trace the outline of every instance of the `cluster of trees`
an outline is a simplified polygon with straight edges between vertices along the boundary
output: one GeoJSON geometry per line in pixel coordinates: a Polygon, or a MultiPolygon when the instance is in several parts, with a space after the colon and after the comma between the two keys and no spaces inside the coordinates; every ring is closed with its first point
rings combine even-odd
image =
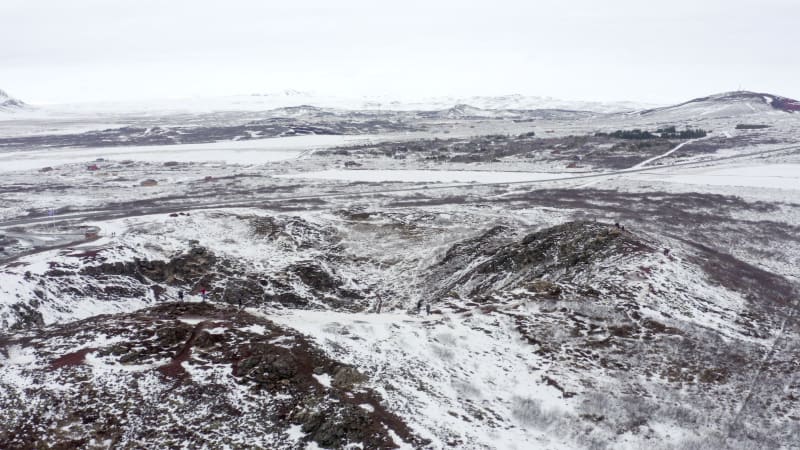
{"type": "Polygon", "coordinates": [[[653,132],[646,130],[637,129],[627,130],[618,130],[611,133],[597,132],[594,136],[603,137],[607,137],[630,140],[663,139],[693,139],[706,137],[709,131],[698,128],[687,128],[683,130],[677,130],[675,126],[669,127],[661,128],[653,132]]]}
{"type": "Polygon", "coordinates": [[[674,139],[693,139],[707,137],[708,131],[698,128],[687,128],[683,130],[676,130],[675,125],[670,127],[664,128],[657,130],[657,132],[661,138],[674,139]]]}

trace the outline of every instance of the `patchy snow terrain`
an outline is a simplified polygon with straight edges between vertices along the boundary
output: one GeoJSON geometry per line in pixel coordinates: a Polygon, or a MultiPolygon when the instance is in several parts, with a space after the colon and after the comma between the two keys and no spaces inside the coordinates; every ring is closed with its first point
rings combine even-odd
{"type": "Polygon", "coordinates": [[[288,92],[276,99],[258,97],[241,110],[211,109],[151,114],[121,111],[101,121],[82,112],[69,118],[23,115],[0,124],[0,448],[355,448],[574,449],[796,448],[800,424],[800,325],[797,308],[800,290],[799,115],[792,112],[789,98],[753,93],[720,94],[673,107],[622,113],[515,109],[522,98],[474,99],[429,109],[413,106],[342,109],[340,105],[277,105],[303,95],[288,92]]]}

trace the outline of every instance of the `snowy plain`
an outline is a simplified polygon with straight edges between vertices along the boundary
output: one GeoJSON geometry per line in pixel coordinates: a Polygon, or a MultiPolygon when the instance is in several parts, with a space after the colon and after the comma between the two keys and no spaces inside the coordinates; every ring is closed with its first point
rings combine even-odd
{"type": "Polygon", "coordinates": [[[682,184],[714,186],[731,186],[765,188],[788,190],[800,190],[800,164],[759,164],[743,166],[735,165],[731,167],[713,168],[685,169],[677,171],[666,170],[662,171],[644,172],[636,176],[640,179],[682,184]]]}
{"type": "Polygon", "coordinates": [[[393,136],[367,135],[350,136],[332,135],[309,135],[242,141],[229,141],[201,144],[182,144],[163,146],[140,146],[54,149],[9,151],[0,153],[0,172],[32,170],[64,164],[80,162],[91,162],[97,159],[161,162],[175,161],[184,162],[215,162],[219,161],[235,164],[261,164],[295,158],[310,151],[344,145],[354,145],[365,144],[391,138],[393,136]]]}

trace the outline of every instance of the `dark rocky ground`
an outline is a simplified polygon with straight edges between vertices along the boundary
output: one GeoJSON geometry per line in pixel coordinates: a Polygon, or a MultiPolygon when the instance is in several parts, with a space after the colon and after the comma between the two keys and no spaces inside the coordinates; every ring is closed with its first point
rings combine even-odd
{"type": "MultiPolygon", "coordinates": [[[[344,147],[317,152],[319,156],[339,157],[356,162],[363,158],[379,156],[419,163],[485,163],[505,161],[551,165],[562,169],[566,168],[590,170],[617,170],[629,168],[652,157],[666,153],[682,141],[656,138],[652,139],[628,140],[602,136],[584,135],[561,137],[538,136],[524,133],[517,135],[495,135],[475,137],[467,139],[444,139],[422,140],[406,143],[385,143],[376,145],[344,147]]],[[[691,144],[671,156],[673,162],[692,156],[713,154],[721,149],[747,145],[777,143],[781,142],[769,137],[754,136],[740,136],[735,140],[720,138],[713,138],[706,141],[691,144]]]]}
{"type": "Polygon", "coordinates": [[[230,140],[244,140],[294,136],[316,135],[369,134],[415,131],[423,131],[425,126],[375,118],[356,120],[345,118],[322,122],[299,119],[274,117],[270,119],[242,124],[195,126],[152,127],[130,126],[81,133],[29,136],[13,137],[0,137],[0,150],[5,149],[63,147],[109,147],[157,145],[192,144],[207,143],[230,140]]]}
{"type": "Polygon", "coordinates": [[[168,303],[133,313],[94,317],[88,320],[50,327],[16,336],[0,335],[1,351],[7,359],[0,359],[0,366],[18,364],[12,356],[27,352],[36,360],[16,372],[28,380],[25,384],[12,385],[7,377],[0,379],[3,388],[0,394],[0,447],[7,449],[64,448],[204,447],[265,448],[298,448],[311,441],[325,448],[342,448],[353,443],[368,448],[394,448],[396,444],[387,431],[416,446],[422,445],[400,418],[385,409],[379,396],[360,385],[367,378],[352,367],[331,360],[301,335],[254,316],[220,304],[168,303]],[[287,431],[294,425],[305,437],[296,441],[287,431]],[[330,378],[330,384],[318,380],[315,376],[330,378]]]}
{"type": "Polygon", "coordinates": [[[118,121],[125,124],[117,127],[79,133],[26,135],[8,137],[0,136],[0,152],[4,149],[66,147],[107,147],[206,143],[230,140],[244,140],[307,135],[357,135],[437,130],[446,131],[453,123],[474,124],[469,126],[495,127],[518,123],[523,124],[541,120],[584,119],[597,115],[590,112],[558,110],[512,110],[500,112],[484,111],[476,116],[470,112],[474,109],[457,107],[438,111],[358,111],[338,110],[302,105],[257,112],[235,111],[224,113],[154,115],[129,115],[118,117],[109,117],[109,121],[118,121]]]}

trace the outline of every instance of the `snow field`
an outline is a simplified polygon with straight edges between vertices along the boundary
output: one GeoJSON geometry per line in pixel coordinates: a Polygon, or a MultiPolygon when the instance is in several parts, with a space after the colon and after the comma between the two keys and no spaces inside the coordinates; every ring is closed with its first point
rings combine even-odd
{"type": "Polygon", "coordinates": [[[455,315],[420,317],[399,313],[379,314],[347,314],[324,311],[263,312],[258,310],[250,311],[314,337],[320,345],[336,357],[354,365],[369,375],[375,388],[384,396],[392,409],[411,422],[416,432],[434,441],[433,448],[445,448],[448,442],[457,442],[461,448],[491,448],[520,449],[540,447],[551,448],[571,448],[570,442],[553,434],[548,426],[548,416],[563,416],[573,410],[570,402],[561,398],[560,392],[542,382],[540,378],[547,370],[543,363],[516,334],[510,331],[513,327],[508,318],[493,316],[460,317],[455,315]]]}

